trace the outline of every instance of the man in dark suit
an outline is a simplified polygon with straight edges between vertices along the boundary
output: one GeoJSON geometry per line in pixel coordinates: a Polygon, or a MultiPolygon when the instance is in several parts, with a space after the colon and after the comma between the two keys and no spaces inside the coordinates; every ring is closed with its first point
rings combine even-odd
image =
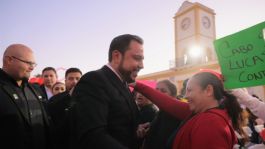
{"type": "Polygon", "coordinates": [[[143,68],[143,40],[139,37],[134,35],[126,34],[125,35],[121,35],[113,39],[110,45],[109,52],[109,63],[98,70],[86,73],[81,79],[77,85],[73,93],[73,97],[76,102],[75,107],[75,115],[77,144],[76,148],[89,149],[87,148],[100,149],[137,149],[137,141],[136,130],[138,125],[137,122],[138,110],[131,93],[128,88],[127,83],[133,82],[137,76],[138,72],[143,68]]]}
{"type": "Polygon", "coordinates": [[[40,88],[42,91],[44,97],[48,100],[53,96],[52,89],[53,86],[57,81],[58,76],[56,71],[55,68],[51,67],[45,67],[42,71],[43,85],[40,86],[40,88]]]}
{"type": "Polygon", "coordinates": [[[13,44],[8,47],[5,51],[3,57],[3,66],[0,70],[0,137],[0,142],[1,148],[24,149],[42,149],[49,148],[48,141],[49,139],[47,135],[49,131],[48,130],[49,123],[47,117],[46,113],[41,102],[42,98],[41,94],[37,92],[35,88],[30,84],[29,85],[28,81],[30,74],[36,65],[32,50],[28,47],[24,45],[20,44],[13,44]]]}
{"type": "Polygon", "coordinates": [[[77,68],[69,68],[68,70],[67,68],[65,75],[65,79],[66,91],[53,96],[49,100],[47,105],[47,109],[50,115],[55,129],[53,132],[53,136],[54,140],[55,148],[61,148],[66,149],[68,148],[69,136],[70,135],[68,121],[68,117],[69,119],[68,113],[72,99],[71,97],[72,91],[80,79],[82,75],[82,72],[77,68]]]}

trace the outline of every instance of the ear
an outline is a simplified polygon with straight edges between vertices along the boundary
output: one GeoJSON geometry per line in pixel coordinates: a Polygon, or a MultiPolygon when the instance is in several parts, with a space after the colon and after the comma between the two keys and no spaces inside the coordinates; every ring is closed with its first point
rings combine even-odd
{"type": "Polygon", "coordinates": [[[214,96],[214,90],[212,85],[210,84],[208,85],[207,86],[205,90],[207,96],[214,96]]]}
{"type": "Polygon", "coordinates": [[[121,60],[122,56],[122,55],[118,50],[114,50],[112,53],[112,60],[115,64],[119,64],[121,60]]]}
{"type": "Polygon", "coordinates": [[[3,63],[4,62],[6,64],[10,64],[12,60],[12,58],[8,56],[5,56],[4,59],[3,63]]]}

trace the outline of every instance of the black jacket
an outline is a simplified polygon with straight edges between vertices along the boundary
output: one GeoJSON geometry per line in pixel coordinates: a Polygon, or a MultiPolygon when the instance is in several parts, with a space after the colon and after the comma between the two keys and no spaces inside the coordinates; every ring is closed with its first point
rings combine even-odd
{"type": "Polygon", "coordinates": [[[140,114],[140,119],[139,117],[140,121],[139,119],[140,122],[138,123],[142,124],[148,122],[152,122],[154,118],[155,118],[157,114],[157,110],[153,104],[148,104],[150,105],[146,105],[142,107],[141,107],[139,112],[140,114]]]}
{"type": "Polygon", "coordinates": [[[159,111],[156,117],[151,124],[150,128],[146,136],[143,149],[165,149],[168,143],[169,138],[178,127],[181,122],[181,121],[177,119],[163,111],[159,111]]]}
{"type": "Polygon", "coordinates": [[[55,148],[60,148],[65,149],[69,148],[70,131],[69,114],[70,107],[71,101],[71,97],[68,91],[65,91],[65,92],[52,96],[48,102],[47,106],[47,110],[50,116],[53,123],[53,128],[54,128],[52,132],[53,136],[53,143],[55,146],[55,148]]]}
{"type": "MultiPolygon", "coordinates": [[[[32,113],[28,113],[21,108],[24,104],[20,104],[21,96],[17,92],[14,86],[16,82],[0,68],[0,121],[1,119],[0,126],[0,149],[4,146],[8,148],[17,149],[17,148],[24,149],[30,149],[37,148],[33,144],[32,146],[34,138],[32,130],[32,122],[28,118],[29,115],[32,115],[32,113]]],[[[39,126],[45,131],[45,136],[43,136],[47,142],[46,148],[51,148],[50,144],[48,142],[49,138],[49,123],[48,118],[40,100],[42,100],[42,96],[37,91],[34,87],[25,80],[24,80],[29,90],[34,97],[30,100],[36,100],[33,102],[37,103],[43,118],[43,126],[39,126]]],[[[44,148],[43,147],[38,147],[39,148],[44,148]]]]}
{"type": "Polygon", "coordinates": [[[48,101],[48,96],[46,92],[44,84],[41,84],[43,85],[39,85],[41,86],[39,87],[41,95],[45,98],[43,99],[46,99],[45,103],[46,102],[48,101]]]}
{"type": "Polygon", "coordinates": [[[90,148],[97,149],[136,149],[137,147],[136,131],[137,125],[138,110],[136,105],[131,94],[111,69],[106,66],[99,70],[86,73],[81,79],[75,88],[73,94],[73,98],[76,102],[75,106],[75,116],[77,124],[76,123],[77,140],[78,148],[86,149],[90,148]]]}

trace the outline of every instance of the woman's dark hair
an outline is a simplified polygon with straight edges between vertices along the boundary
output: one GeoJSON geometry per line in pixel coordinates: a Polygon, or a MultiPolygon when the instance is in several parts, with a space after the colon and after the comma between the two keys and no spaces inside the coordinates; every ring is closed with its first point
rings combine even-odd
{"type": "Polygon", "coordinates": [[[222,80],[220,79],[215,75],[209,72],[201,72],[196,74],[192,77],[197,78],[199,82],[201,87],[204,89],[209,85],[212,85],[215,99],[219,101],[219,103],[220,107],[226,109],[230,118],[231,118],[234,129],[240,134],[246,135],[245,134],[242,128],[242,124],[241,122],[243,121],[242,114],[241,116],[242,109],[235,96],[224,90],[224,88],[222,80]]]}
{"type": "Polygon", "coordinates": [[[181,93],[180,93],[182,97],[184,97],[186,93],[186,89],[187,83],[189,79],[190,78],[188,78],[184,80],[182,86],[181,93]]]}
{"type": "Polygon", "coordinates": [[[177,89],[175,85],[175,83],[174,85],[171,81],[167,80],[164,80],[157,82],[157,84],[162,83],[166,85],[170,92],[170,94],[172,97],[176,97],[177,95],[177,89]]]}
{"type": "Polygon", "coordinates": [[[56,82],[52,87],[52,91],[56,85],[61,84],[65,85],[65,83],[61,82],[56,82]]]}

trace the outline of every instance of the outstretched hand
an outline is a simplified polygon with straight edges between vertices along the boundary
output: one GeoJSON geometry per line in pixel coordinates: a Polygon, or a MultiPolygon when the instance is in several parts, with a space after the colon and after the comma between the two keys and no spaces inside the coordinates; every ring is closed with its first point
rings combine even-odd
{"type": "Polygon", "coordinates": [[[245,102],[245,101],[249,100],[251,95],[249,94],[246,88],[238,88],[240,89],[235,89],[231,90],[231,92],[235,97],[236,95],[236,99],[237,98],[239,103],[245,102]]]}
{"type": "Polygon", "coordinates": [[[233,89],[231,90],[233,95],[240,98],[243,94],[244,95],[248,94],[248,90],[245,88],[240,88],[236,89],[233,89]]]}

